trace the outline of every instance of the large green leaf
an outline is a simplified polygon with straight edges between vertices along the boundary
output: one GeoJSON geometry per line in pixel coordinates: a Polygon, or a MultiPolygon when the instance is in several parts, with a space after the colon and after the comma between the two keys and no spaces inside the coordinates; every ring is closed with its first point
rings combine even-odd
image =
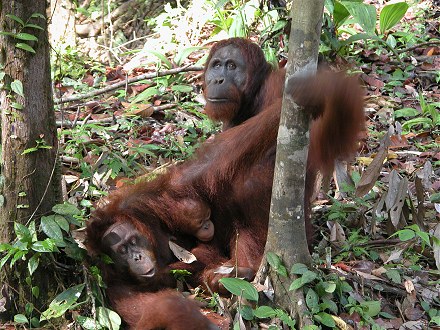
{"type": "Polygon", "coordinates": [[[54,206],[53,206],[52,210],[56,213],[62,215],[80,215],[81,213],[81,211],[74,205],[69,203],[66,203],[62,204],[58,204],[54,206]]]}
{"type": "Polygon", "coordinates": [[[248,300],[254,301],[258,301],[258,292],[254,286],[250,283],[244,280],[237,278],[221,278],[220,282],[228,291],[237,296],[241,296],[248,300]]]}
{"type": "Polygon", "coordinates": [[[376,8],[372,5],[361,3],[356,2],[342,1],[343,6],[347,9],[350,14],[354,19],[364,30],[366,32],[370,34],[375,34],[376,20],[376,8]]]}
{"type": "Polygon", "coordinates": [[[57,240],[63,240],[63,237],[61,229],[57,222],[55,220],[54,215],[50,215],[52,216],[45,216],[41,217],[41,227],[44,233],[50,238],[57,240]]]}
{"type": "Polygon", "coordinates": [[[277,315],[277,312],[272,307],[268,306],[261,306],[255,309],[257,310],[254,311],[254,315],[259,318],[271,318],[277,315]]]}
{"type": "Polygon", "coordinates": [[[383,34],[390,29],[400,21],[404,16],[409,7],[407,3],[403,2],[399,2],[401,3],[396,3],[384,6],[380,14],[380,18],[379,20],[381,33],[383,34]]]}
{"type": "Polygon", "coordinates": [[[82,292],[84,288],[85,284],[81,284],[70,288],[58,295],[50,304],[48,309],[41,314],[40,321],[45,320],[62,316],[65,312],[75,305],[82,292]]]}
{"type": "Polygon", "coordinates": [[[113,311],[104,307],[101,306],[97,308],[96,313],[99,324],[109,329],[119,329],[121,324],[121,319],[119,315],[113,311]]]}

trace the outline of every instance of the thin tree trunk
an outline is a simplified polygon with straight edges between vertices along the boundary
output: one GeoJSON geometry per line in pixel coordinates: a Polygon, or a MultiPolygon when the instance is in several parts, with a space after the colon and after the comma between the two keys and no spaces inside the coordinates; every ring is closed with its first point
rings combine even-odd
{"type": "MultiPolygon", "coordinates": [[[[4,75],[0,92],[1,126],[1,139],[0,222],[0,243],[11,242],[15,239],[14,222],[26,224],[32,219],[38,220],[40,216],[51,211],[52,206],[60,199],[60,182],[57,173],[57,137],[51,85],[47,23],[44,19],[30,16],[37,13],[46,17],[46,0],[0,0],[0,31],[14,33],[23,32],[36,36],[39,41],[26,41],[9,36],[0,35],[0,61],[4,75]],[[27,23],[39,25],[43,30],[32,28],[22,29],[21,24],[11,17],[16,17],[27,23]],[[20,43],[24,43],[33,48],[36,54],[16,47],[20,43]],[[23,87],[21,92],[19,87],[20,81],[23,87]],[[34,152],[31,148],[37,148],[34,152]]],[[[24,281],[28,274],[25,261],[21,270],[18,262],[14,269],[3,268],[0,274],[0,282],[3,286],[1,294],[10,304],[6,314],[12,315],[19,305],[22,309],[26,302],[32,301],[29,287],[25,287],[24,281]]],[[[34,274],[32,286],[39,286],[42,301],[47,293],[47,274],[34,274]]],[[[0,314],[4,318],[5,314],[0,314]]]]}
{"type": "MultiPolygon", "coordinates": [[[[305,232],[304,219],[304,193],[310,117],[296,105],[291,97],[284,95],[280,126],[278,133],[276,162],[269,223],[269,229],[265,253],[271,251],[278,255],[289,270],[294,263],[310,263],[310,256],[305,232]]],[[[286,79],[295,75],[309,75],[316,72],[324,0],[301,1],[293,0],[291,9],[292,23],[289,45],[289,53],[286,79]]],[[[289,312],[291,316],[297,320],[299,329],[311,322],[304,312],[306,308],[302,290],[290,291],[288,289],[294,278],[290,276],[286,278],[278,275],[275,270],[269,269],[268,274],[275,291],[274,303],[289,312]]]]}

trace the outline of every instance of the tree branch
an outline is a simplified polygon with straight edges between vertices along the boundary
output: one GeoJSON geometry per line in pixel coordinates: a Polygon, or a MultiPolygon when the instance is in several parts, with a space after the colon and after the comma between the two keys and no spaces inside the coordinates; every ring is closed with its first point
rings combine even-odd
{"type": "Polygon", "coordinates": [[[143,74],[109,86],[87,93],[73,96],[65,98],[58,98],[54,100],[54,104],[60,104],[64,103],[77,101],[103,94],[142,80],[146,80],[169,75],[173,75],[184,72],[198,71],[202,71],[204,67],[198,66],[186,66],[168,70],[151,73],[143,74]]]}

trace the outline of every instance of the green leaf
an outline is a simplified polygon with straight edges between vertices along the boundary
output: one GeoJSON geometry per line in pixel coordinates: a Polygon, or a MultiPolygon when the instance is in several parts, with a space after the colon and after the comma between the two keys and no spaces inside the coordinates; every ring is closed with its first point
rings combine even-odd
{"type": "Polygon", "coordinates": [[[171,90],[178,92],[185,93],[189,93],[193,91],[193,87],[188,85],[173,85],[171,88],[171,90]]]}
{"type": "Polygon", "coordinates": [[[257,318],[272,318],[277,315],[277,312],[272,307],[266,306],[261,306],[255,309],[254,314],[257,318]]]}
{"type": "Polygon", "coordinates": [[[268,252],[267,255],[267,260],[270,266],[279,274],[285,277],[288,277],[287,270],[283,264],[281,259],[279,256],[272,252],[268,252]]]}
{"type": "Polygon", "coordinates": [[[322,310],[326,310],[326,309],[330,311],[334,314],[337,314],[338,312],[338,308],[337,304],[333,301],[327,298],[322,298],[322,302],[319,306],[320,309],[322,310]]]}
{"type": "Polygon", "coordinates": [[[318,306],[319,298],[315,291],[313,289],[309,289],[307,292],[306,297],[305,296],[307,307],[311,309],[319,307],[318,306]]]}
{"type": "Polygon", "coordinates": [[[40,317],[40,321],[47,320],[52,318],[56,318],[61,316],[74,305],[80,296],[84,288],[85,284],[81,284],[70,288],[58,295],[50,304],[48,309],[42,313],[40,317]]]}
{"type": "Polygon", "coordinates": [[[27,253],[27,251],[17,251],[14,255],[12,259],[11,260],[10,265],[11,267],[19,260],[23,258],[24,258],[27,253]]]}
{"type": "Polygon", "coordinates": [[[295,327],[296,321],[291,318],[286,312],[280,309],[277,309],[277,315],[280,319],[280,320],[288,325],[291,329],[295,329],[295,327]]]}
{"type": "Polygon", "coordinates": [[[121,319],[119,315],[113,311],[107,308],[101,306],[96,309],[97,320],[99,324],[109,329],[119,329],[121,325],[121,319]]]}
{"type": "Polygon", "coordinates": [[[81,213],[81,211],[74,205],[66,202],[63,204],[55,204],[57,205],[53,206],[52,211],[58,214],[63,215],[80,215],[81,213]]]}
{"type": "Polygon", "coordinates": [[[303,274],[301,278],[302,278],[303,283],[305,284],[309,283],[313,281],[317,278],[317,274],[315,272],[308,270],[303,274]]]}
{"type": "Polygon", "coordinates": [[[25,107],[21,104],[16,102],[11,102],[10,106],[15,109],[20,110],[21,110],[25,107]]]}
{"type": "Polygon", "coordinates": [[[99,330],[104,328],[98,324],[94,319],[87,317],[85,317],[80,315],[76,317],[75,316],[75,321],[83,328],[87,330],[99,330]]]}
{"type": "Polygon", "coordinates": [[[34,49],[30,46],[24,43],[18,43],[15,45],[17,49],[18,48],[19,48],[24,50],[35,54],[36,53],[34,49]]]}
{"type": "Polygon", "coordinates": [[[143,102],[145,102],[153,96],[159,94],[159,90],[155,87],[149,87],[136,96],[132,102],[131,103],[133,104],[143,102]]]}
{"type": "Polygon", "coordinates": [[[168,59],[166,56],[158,52],[150,50],[145,51],[155,56],[162,62],[165,67],[169,69],[173,67],[173,65],[168,59]]]}
{"type": "Polygon", "coordinates": [[[32,244],[31,249],[37,252],[57,252],[59,251],[54,241],[54,240],[48,238],[43,241],[38,241],[32,244]]]}
{"type": "Polygon", "coordinates": [[[322,324],[333,329],[336,325],[332,317],[328,313],[324,312],[317,313],[319,314],[314,315],[315,319],[316,319],[322,324]]]}
{"type": "Polygon", "coordinates": [[[0,245],[0,252],[4,252],[4,251],[12,249],[12,245],[11,245],[7,243],[3,243],[1,244],[0,245]]]}
{"type": "Polygon", "coordinates": [[[8,36],[11,37],[15,37],[15,34],[10,32],[2,31],[0,31],[0,35],[8,36]]]}
{"type": "Polygon", "coordinates": [[[29,322],[26,316],[22,314],[18,314],[14,315],[14,322],[21,324],[28,324],[29,322]]]}
{"type": "Polygon", "coordinates": [[[336,27],[337,27],[341,26],[344,21],[348,18],[350,14],[348,11],[339,1],[335,1],[334,5],[333,16],[334,23],[336,27]]]}
{"type": "Polygon", "coordinates": [[[368,4],[355,2],[343,1],[341,2],[351,15],[354,19],[364,30],[366,32],[370,34],[375,34],[376,20],[376,10],[374,6],[368,4]]]}
{"type": "Polygon", "coordinates": [[[414,238],[415,236],[415,232],[413,230],[407,229],[402,229],[397,232],[398,236],[401,241],[407,241],[414,238]]]}
{"type": "Polygon", "coordinates": [[[380,14],[379,22],[380,24],[380,30],[382,34],[383,34],[396,25],[404,16],[409,7],[407,3],[403,2],[395,3],[384,6],[380,14]]]}
{"type": "Polygon", "coordinates": [[[430,199],[429,197],[430,202],[435,203],[440,203],[440,192],[436,193],[433,193],[430,197],[430,199]]]}
{"type": "Polygon", "coordinates": [[[19,223],[15,222],[14,223],[14,230],[16,235],[19,240],[26,242],[31,242],[32,240],[32,238],[29,229],[25,226],[19,223]]]}
{"type": "Polygon", "coordinates": [[[429,246],[431,246],[430,238],[428,233],[421,231],[420,231],[416,233],[418,237],[419,236],[422,240],[423,242],[429,246]]]}
{"type": "Polygon", "coordinates": [[[21,155],[25,155],[30,153],[38,151],[38,148],[34,147],[30,147],[32,148],[25,149],[21,154],[21,155]]]}
{"type": "Polygon", "coordinates": [[[38,299],[39,297],[40,291],[38,286],[33,286],[31,292],[32,290],[32,295],[36,298],[38,299]]]}
{"type": "Polygon", "coordinates": [[[429,118],[423,117],[420,117],[416,118],[409,120],[402,124],[402,128],[409,130],[412,126],[420,125],[424,126],[429,127],[433,124],[432,120],[429,118]]]}
{"type": "Polygon", "coordinates": [[[296,279],[291,283],[291,284],[289,288],[289,291],[296,290],[300,288],[305,284],[302,279],[301,277],[296,279]]]}
{"type": "Polygon", "coordinates": [[[307,325],[303,327],[302,330],[317,330],[322,329],[317,325],[307,325]]]}
{"type": "Polygon", "coordinates": [[[404,108],[394,111],[394,115],[397,120],[397,118],[408,117],[414,117],[420,115],[420,112],[413,108],[404,108]]]}
{"type": "Polygon", "coordinates": [[[300,275],[304,274],[307,270],[308,272],[308,267],[304,264],[301,263],[297,263],[292,266],[291,273],[295,274],[300,275]]]}
{"type": "Polygon", "coordinates": [[[40,18],[46,20],[46,18],[43,14],[39,13],[33,13],[31,16],[31,18],[40,18]]]}
{"type": "Polygon", "coordinates": [[[374,317],[378,315],[380,311],[381,307],[380,301],[364,301],[360,303],[361,306],[366,307],[366,314],[371,317],[374,317]]]}
{"type": "Polygon", "coordinates": [[[4,265],[15,252],[17,250],[13,249],[15,250],[9,250],[7,254],[1,259],[0,260],[0,269],[3,268],[4,265]]]}
{"type": "Polygon", "coordinates": [[[28,264],[28,268],[30,275],[32,275],[38,267],[39,263],[39,254],[35,254],[29,259],[28,264]]]}
{"type": "Polygon", "coordinates": [[[323,282],[323,286],[325,290],[325,292],[329,293],[333,293],[336,289],[336,283],[332,281],[326,281],[328,282],[323,282]]]}
{"type": "Polygon", "coordinates": [[[10,14],[6,14],[6,16],[20,24],[22,26],[26,25],[25,24],[24,21],[20,18],[14,15],[10,14]]]}
{"type": "Polygon", "coordinates": [[[23,97],[24,97],[23,89],[23,85],[21,81],[19,80],[14,80],[11,84],[11,90],[17,94],[23,97]]]}
{"type": "Polygon", "coordinates": [[[50,216],[45,216],[41,217],[41,228],[46,235],[50,238],[57,240],[63,240],[63,237],[62,232],[60,227],[57,223],[54,218],[54,214],[50,216]]]}
{"type": "Polygon", "coordinates": [[[402,283],[401,276],[399,271],[395,269],[390,269],[385,273],[388,278],[393,282],[397,284],[401,284],[402,283]]]}
{"type": "Polygon", "coordinates": [[[17,33],[15,36],[15,38],[22,40],[29,41],[38,41],[38,38],[31,34],[27,33],[17,33]]]}
{"type": "Polygon", "coordinates": [[[240,309],[238,310],[242,318],[248,321],[250,321],[254,319],[254,312],[252,308],[248,305],[242,305],[240,309]]]}
{"type": "Polygon", "coordinates": [[[25,313],[28,315],[32,313],[34,309],[34,305],[31,303],[26,303],[25,306],[25,313]]]}
{"type": "Polygon", "coordinates": [[[38,25],[34,24],[26,24],[26,28],[31,28],[41,30],[42,30],[43,32],[44,28],[38,25]]]}
{"type": "Polygon", "coordinates": [[[192,53],[198,50],[205,49],[206,47],[195,46],[193,47],[189,47],[182,50],[177,53],[174,58],[174,62],[178,65],[181,65],[184,60],[192,53]]]}
{"type": "Polygon", "coordinates": [[[69,232],[69,223],[65,217],[61,215],[57,214],[55,216],[54,214],[54,219],[57,224],[60,228],[66,232],[69,232]]]}
{"type": "Polygon", "coordinates": [[[223,278],[218,281],[228,290],[228,291],[237,296],[243,296],[245,299],[253,301],[258,301],[258,292],[254,286],[250,283],[242,279],[236,278],[223,278]]]}

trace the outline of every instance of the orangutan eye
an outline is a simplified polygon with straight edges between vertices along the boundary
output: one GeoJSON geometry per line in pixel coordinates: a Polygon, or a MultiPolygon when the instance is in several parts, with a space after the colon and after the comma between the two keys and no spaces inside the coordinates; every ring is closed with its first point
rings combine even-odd
{"type": "Polygon", "coordinates": [[[121,245],[117,250],[118,253],[122,255],[126,254],[128,250],[126,246],[125,245],[121,245]]]}
{"type": "Polygon", "coordinates": [[[212,64],[212,67],[217,69],[221,67],[221,65],[220,61],[216,60],[214,60],[212,64]]]}

